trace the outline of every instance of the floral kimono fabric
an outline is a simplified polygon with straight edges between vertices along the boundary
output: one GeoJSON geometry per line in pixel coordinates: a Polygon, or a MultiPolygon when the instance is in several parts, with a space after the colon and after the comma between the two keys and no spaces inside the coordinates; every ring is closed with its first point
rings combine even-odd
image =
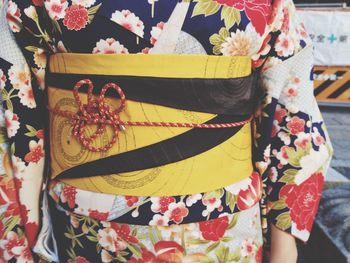
{"type": "MultiPolygon", "coordinates": [[[[37,262],[39,257],[54,262],[168,262],[259,262],[261,258],[262,232],[268,245],[270,223],[304,242],[308,240],[317,210],[326,173],[332,152],[327,131],[313,94],[312,69],[312,43],[298,17],[292,0],[71,0],[5,0],[0,2],[0,83],[2,102],[0,201],[0,262],[37,262]],[[63,62],[55,73],[54,59],[76,64],[79,70],[89,66],[79,56],[125,57],[125,66],[133,55],[136,61],[148,60],[147,56],[170,56],[207,58],[212,65],[204,69],[201,80],[186,73],[203,69],[191,59],[185,67],[168,64],[162,67],[167,74],[158,78],[158,85],[164,76],[166,85],[154,93],[154,79],[144,73],[136,78],[127,77],[127,84],[121,74],[129,67],[97,66],[109,78],[101,78],[101,73],[64,72],[63,62]],[[104,152],[115,142],[119,153],[123,154],[135,147],[144,148],[158,154],[156,158],[134,158],[138,171],[129,171],[130,164],[119,156],[117,161],[104,152]],[[192,129],[205,133],[202,128],[194,129],[196,125],[218,125],[242,122],[240,127],[207,130],[206,139],[199,143],[201,135],[181,136],[192,129]],[[231,70],[222,75],[229,64],[233,70],[239,63],[228,63],[236,57],[249,58],[249,70],[233,77],[239,82],[228,80],[231,70]],[[125,122],[180,122],[185,128],[165,127],[129,127],[125,122]],[[184,147],[161,154],[164,147],[148,148],[164,140],[171,144],[171,136],[182,139],[184,147]],[[103,127],[102,123],[84,125],[102,113],[107,132],[95,142],[92,127],[103,127]],[[226,100],[242,93],[257,79],[256,89],[237,100],[226,100]],[[212,154],[219,150],[223,153],[207,159],[193,160],[203,153],[212,154]],[[240,148],[231,165],[227,165],[231,148],[240,148]],[[176,71],[181,81],[171,82],[169,74],[176,71]],[[162,169],[156,169],[154,163],[162,159],[162,169]],[[171,174],[168,185],[161,172],[171,174]],[[53,130],[47,129],[48,119],[53,120],[53,130]],[[196,175],[188,183],[183,179],[190,174],[196,175]],[[147,187],[143,182],[151,182],[158,190],[147,187]],[[121,71],[118,76],[108,71],[116,68],[121,71]],[[132,188],[129,179],[139,176],[132,188]],[[126,138],[133,131],[140,136],[126,138]],[[189,151],[195,143],[197,153],[189,151]],[[112,170],[114,163],[122,170],[112,170]],[[173,92],[171,88],[180,88],[181,92],[173,92]],[[100,167],[89,166],[96,161],[100,167]],[[89,85],[94,85],[88,97],[89,85]],[[248,103],[251,97],[260,99],[248,103]],[[84,151],[76,145],[85,145],[84,151]],[[181,162],[183,170],[175,165],[181,162]],[[115,125],[108,124],[112,117],[115,125]],[[140,101],[139,94],[147,101],[140,101]],[[204,111],[209,105],[211,112],[204,111]],[[194,93],[199,100],[193,100],[194,93]]],[[[154,67],[148,66],[146,74],[154,67]]]]}

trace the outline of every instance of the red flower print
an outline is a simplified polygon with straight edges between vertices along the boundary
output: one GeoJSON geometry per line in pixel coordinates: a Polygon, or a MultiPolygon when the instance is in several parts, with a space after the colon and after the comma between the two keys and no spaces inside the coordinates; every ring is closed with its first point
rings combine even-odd
{"type": "Polygon", "coordinates": [[[164,261],[157,258],[157,256],[153,254],[153,253],[149,251],[145,248],[141,248],[141,259],[138,259],[134,257],[132,257],[125,263],[164,263],[164,261]]]}
{"type": "Polygon", "coordinates": [[[139,201],[138,197],[134,196],[125,196],[126,202],[127,202],[127,206],[131,207],[136,203],[139,201]]]}
{"type": "Polygon", "coordinates": [[[4,251],[3,258],[8,261],[14,257],[16,258],[16,262],[26,262],[32,259],[30,251],[25,241],[25,240],[24,236],[19,237],[15,232],[11,231],[7,233],[7,234],[3,241],[2,248],[4,248],[4,251]]]}
{"type": "Polygon", "coordinates": [[[44,133],[43,129],[41,129],[36,132],[36,137],[39,139],[44,139],[44,133]]]}
{"type": "Polygon", "coordinates": [[[299,135],[298,133],[298,138],[294,141],[294,145],[300,148],[305,149],[310,145],[311,141],[311,135],[309,134],[304,133],[300,133],[299,135]]]}
{"type": "Polygon", "coordinates": [[[110,212],[100,212],[97,210],[89,210],[89,217],[93,218],[98,220],[105,221],[108,219],[109,213],[110,212]]]}
{"type": "Polygon", "coordinates": [[[292,184],[286,185],[281,189],[280,194],[280,198],[284,197],[287,205],[290,210],[290,215],[292,220],[296,225],[297,229],[310,231],[316,214],[321,195],[322,188],[324,181],[324,177],[322,173],[314,173],[311,177],[299,185],[292,184]]]}
{"type": "Polygon", "coordinates": [[[304,132],[305,126],[305,121],[302,119],[296,116],[294,116],[287,124],[287,128],[290,130],[291,134],[296,135],[299,133],[304,132]]]}
{"type": "Polygon", "coordinates": [[[185,203],[181,202],[177,203],[172,203],[169,205],[169,209],[165,214],[169,219],[170,220],[174,221],[177,224],[181,223],[186,216],[187,216],[189,212],[188,208],[186,208],[185,203]]]}
{"type": "Polygon", "coordinates": [[[152,49],[147,47],[143,49],[142,49],[141,53],[144,54],[149,54],[151,50],[152,49]]]}
{"type": "Polygon", "coordinates": [[[255,257],[255,261],[258,263],[261,263],[262,262],[263,252],[262,246],[260,246],[257,252],[255,257]]]}
{"type": "Polygon", "coordinates": [[[138,239],[134,236],[130,235],[131,230],[129,226],[129,225],[124,224],[120,225],[116,223],[112,222],[111,224],[111,228],[114,229],[118,236],[120,238],[125,241],[129,243],[138,243],[138,239]]]}
{"type": "Polygon", "coordinates": [[[10,181],[3,179],[5,177],[0,177],[0,206],[6,204],[10,202],[16,202],[17,198],[17,195],[16,190],[14,186],[14,182],[12,180],[10,181]]]}
{"type": "Polygon", "coordinates": [[[44,0],[32,0],[32,1],[35,6],[43,6],[44,4],[44,0]]]}
{"type": "Polygon", "coordinates": [[[168,209],[170,204],[175,202],[177,200],[173,197],[152,197],[151,200],[152,204],[151,209],[153,212],[160,212],[164,214],[168,209]]]}
{"type": "Polygon", "coordinates": [[[283,20],[281,28],[281,31],[287,33],[289,30],[289,23],[290,25],[289,16],[290,18],[289,13],[289,11],[287,7],[283,9],[283,20]]]}
{"type": "Polygon", "coordinates": [[[7,131],[8,138],[10,138],[16,135],[17,132],[20,127],[20,124],[18,115],[9,110],[6,110],[4,115],[5,119],[5,124],[7,131]]]}
{"type": "Polygon", "coordinates": [[[27,238],[29,246],[30,247],[35,244],[36,239],[38,231],[38,229],[39,229],[37,224],[33,222],[25,224],[25,229],[27,234],[27,238]]]}
{"type": "Polygon", "coordinates": [[[251,182],[247,190],[241,190],[238,194],[237,205],[240,211],[250,208],[260,200],[262,192],[262,181],[260,175],[256,172],[252,172],[254,173],[250,176],[251,182]]]}
{"type": "Polygon", "coordinates": [[[75,258],[74,263],[89,263],[91,262],[86,259],[86,258],[79,256],[75,258]]]}
{"type": "Polygon", "coordinates": [[[76,194],[77,192],[75,187],[69,186],[65,186],[62,193],[63,195],[61,199],[62,199],[62,202],[67,202],[69,207],[72,209],[75,207],[75,200],[76,194]]]}
{"type": "Polygon", "coordinates": [[[271,134],[271,138],[274,138],[280,130],[281,129],[279,125],[278,124],[274,122],[272,126],[271,134]]]}
{"type": "Polygon", "coordinates": [[[73,30],[78,31],[86,27],[87,24],[89,20],[88,14],[88,10],[84,7],[79,5],[72,5],[66,10],[66,14],[65,14],[63,23],[69,30],[73,30]]]}
{"type": "Polygon", "coordinates": [[[217,241],[223,237],[225,232],[226,231],[229,224],[229,221],[227,216],[223,216],[225,217],[219,217],[219,218],[207,221],[203,221],[199,223],[199,227],[203,237],[206,240],[217,241]]]}
{"type": "Polygon", "coordinates": [[[283,0],[274,0],[273,3],[272,11],[268,22],[269,25],[273,23],[274,22],[276,18],[279,13],[279,6],[281,5],[282,1],[283,0]]]}
{"type": "Polygon", "coordinates": [[[6,18],[11,30],[14,32],[18,32],[21,30],[22,26],[22,20],[20,19],[21,15],[21,12],[17,5],[17,4],[12,1],[8,1],[6,14],[6,18]]]}
{"type": "Polygon", "coordinates": [[[20,214],[20,209],[18,203],[11,203],[7,208],[5,212],[2,214],[7,218],[16,216],[20,214]]]}
{"type": "Polygon", "coordinates": [[[288,87],[285,91],[285,95],[286,93],[287,97],[291,97],[290,98],[298,96],[298,91],[296,87],[292,86],[288,87]]]}
{"type": "Polygon", "coordinates": [[[258,33],[261,35],[265,32],[265,29],[270,17],[272,10],[271,5],[271,1],[267,0],[213,0],[220,4],[235,8],[241,11],[244,11],[250,21],[258,33]]]}
{"type": "Polygon", "coordinates": [[[31,140],[29,144],[29,146],[30,152],[26,154],[24,160],[27,162],[33,162],[37,163],[44,157],[43,140],[39,140],[39,142],[38,143],[33,140],[31,140]]]}
{"type": "Polygon", "coordinates": [[[277,123],[281,123],[284,119],[284,118],[287,114],[287,113],[286,109],[281,108],[277,108],[275,112],[274,118],[279,122],[277,123]]]}
{"type": "Polygon", "coordinates": [[[2,221],[1,219],[0,221],[0,237],[2,238],[6,230],[2,221]]]}

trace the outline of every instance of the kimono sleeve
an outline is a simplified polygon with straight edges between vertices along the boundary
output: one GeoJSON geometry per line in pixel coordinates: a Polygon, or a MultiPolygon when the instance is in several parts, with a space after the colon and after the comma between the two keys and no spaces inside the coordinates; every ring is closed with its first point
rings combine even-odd
{"type": "Polygon", "coordinates": [[[40,85],[43,79],[44,67],[46,63],[46,55],[40,48],[36,48],[32,39],[26,33],[29,28],[24,29],[23,18],[28,19],[31,14],[35,14],[35,8],[27,10],[21,9],[14,1],[4,1],[0,15],[0,37],[1,41],[0,58],[0,80],[3,114],[3,125],[5,131],[2,137],[2,172],[0,178],[0,262],[34,262],[31,250],[36,240],[40,222],[40,209],[43,180],[44,159],[45,155],[44,148],[43,120],[41,100],[42,92],[40,85]]]}
{"type": "Polygon", "coordinates": [[[265,137],[264,157],[268,168],[264,171],[267,187],[267,217],[269,223],[305,242],[308,240],[317,211],[328,165],[332,151],[328,135],[313,92],[312,70],[313,66],[313,49],[312,44],[302,25],[298,20],[293,2],[289,0],[277,3],[274,10],[273,33],[274,43],[262,70],[262,83],[266,96],[262,114],[266,120],[260,131],[265,137]]]}

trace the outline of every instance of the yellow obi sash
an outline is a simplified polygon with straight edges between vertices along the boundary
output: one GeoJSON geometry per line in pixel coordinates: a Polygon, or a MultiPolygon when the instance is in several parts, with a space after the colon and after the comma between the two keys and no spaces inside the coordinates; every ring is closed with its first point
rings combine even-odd
{"type": "MultiPolygon", "coordinates": [[[[82,79],[91,79],[97,88],[111,78],[123,89],[122,83],[136,83],[130,85],[130,91],[126,89],[126,110],[120,113],[120,119],[124,121],[151,122],[164,122],[202,124],[217,118],[221,114],[206,112],[205,107],[198,102],[199,108],[203,106],[203,111],[189,110],[184,97],[184,107],[169,106],[166,101],[159,103],[149,103],[152,99],[144,101],[138,97],[138,93],[131,91],[137,84],[142,91],[148,94],[148,85],[163,83],[165,89],[169,80],[170,85],[199,85],[196,81],[227,80],[251,76],[251,62],[249,57],[233,57],[190,55],[148,55],[140,54],[126,55],[78,54],[66,53],[51,55],[49,62],[49,69],[47,86],[49,114],[50,151],[51,159],[51,176],[73,186],[90,191],[121,195],[146,196],[168,196],[185,195],[215,190],[249,177],[252,171],[251,126],[250,122],[243,125],[231,136],[209,149],[184,159],[145,169],[91,176],[84,176],[84,174],[74,174],[74,168],[89,164],[93,164],[117,155],[134,151],[186,135],[194,128],[125,126],[125,130],[120,131],[113,147],[106,151],[98,152],[88,151],[74,136],[72,130],[72,120],[54,113],[53,109],[75,114],[78,108],[72,89],[76,81],[82,79]],[[59,176],[70,171],[74,175],[70,178],[59,176]],[[142,83],[146,83],[143,90],[142,83]]],[[[113,136],[113,128],[107,127],[105,132],[93,142],[94,146],[99,147],[107,144],[113,136]]],[[[119,96],[114,93],[106,96],[105,101],[111,108],[118,108],[120,104],[119,96]]],[[[97,125],[88,124],[85,130],[86,135],[91,135],[97,130],[97,125]]],[[[79,91],[79,98],[83,104],[87,104],[87,93],[79,91]]],[[[110,167],[115,164],[110,160],[110,167]]],[[[108,171],[109,165],[104,166],[108,171]]]]}

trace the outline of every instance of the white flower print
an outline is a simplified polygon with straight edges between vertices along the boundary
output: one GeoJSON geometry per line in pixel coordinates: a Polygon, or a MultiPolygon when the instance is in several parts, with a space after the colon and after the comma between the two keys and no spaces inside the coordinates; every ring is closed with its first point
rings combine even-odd
{"type": "Polygon", "coordinates": [[[164,216],[157,214],[155,214],[152,219],[149,223],[149,225],[154,226],[168,226],[169,220],[170,219],[166,216],[164,216]]]}
{"type": "Polygon", "coordinates": [[[171,203],[169,206],[169,210],[165,212],[165,214],[164,215],[177,224],[180,224],[187,215],[188,215],[189,211],[185,204],[186,203],[180,202],[178,203],[171,203]]]}
{"type": "Polygon", "coordinates": [[[79,5],[83,6],[87,8],[93,5],[96,1],[97,0],[72,0],[72,4],[79,5]]]}
{"type": "Polygon", "coordinates": [[[188,196],[186,200],[186,205],[187,207],[191,207],[193,204],[198,203],[196,202],[202,198],[202,194],[194,194],[189,196],[188,196]]]}
{"type": "Polygon", "coordinates": [[[295,114],[299,112],[299,108],[295,105],[297,104],[291,103],[287,103],[286,105],[286,109],[291,113],[295,114]]]}
{"type": "MultiPolygon", "coordinates": [[[[209,196],[206,194],[205,193],[202,200],[203,206],[204,204],[206,206],[206,210],[203,211],[204,214],[210,213],[216,209],[220,208],[222,204],[219,196],[209,196]]],[[[205,216],[207,215],[202,215],[205,216]]]]}
{"type": "MultiPolygon", "coordinates": [[[[31,162],[26,166],[22,174],[17,174],[18,179],[22,182],[22,188],[19,189],[19,195],[21,196],[22,200],[21,204],[28,208],[32,207],[33,204],[38,204],[40,201],[40,195],[42,188],[42,178],[39,174],[43,171],[44,165],[44,158],[41,158],[37,163],[31,162]],[[30,189],[30,191],[27,190],[30,189]]],[[[27,209],[28,213],[27,215],[28,219],[27,222],[34,222],[38,225],[39,219],[39,215],[35,209],[27,209]]]]}
{"type": "Polygon", "coordinates": [[[25,155],[25,161],[27,162],[31,162],[38,163],[44,156],[44,146],[43,139],[40,139],[37,143],[35,140],[31,140],[29,143],[29,148],[30,152],[25,155]]]}
{"type": "Polygon", "coordinates": [[[169,205],[176,202],[174,201],[176,201],[174,197],[151,197],[150,199],[152,203],[151,208],[152,211],[156,213],[158,213],[160,212],[164,214],[169,208],[169,205]]]}
{"type": "Polygon", "coordinates": [[[284,165],[288,164],[288,160],[289,158],[286,150],[290,148],[287,146],[283,146],[279,152],[278,153],[277,151],[276,158],[281,161],[279,162],[283,165],[284,165]]]}
{"type": "Polygon", "coordinates": [[[231,32],[231,36],[226,38],[224,43],[222,43],[221,47],[221,51],[224,56],[253,56],[257,54],[261,47],[262,43],[262,39],[257,33],[253,27],[249,24],[244,32],[238,29],[236,32],[231,32]]]}
{"type": "Polygon", "coordinates": [[[264,161],[268,163],[268,164],[272,161],[270,160],[271,152],[271,144],[270,144],[267,146],[266,147],[264,151],[264,161]]]}
{"type": "Polygon", "coordinates": [[[24,13],[25,13],[27,17],[31,18],[32,20],[36,20],[38,19],[38,15],[36,11],[36,8],[32,5],[30,5],[30,6],[24,9],[24,13]]]}
{"type": "Polygon", "coordinates": [[[101,54],[125,54],[129,53],[127,48],[126,48],[118,41],[113,38],[108,38],[105,40],[102,39],[96,43],[96,47],[94,48],[92,53],[96,54],[100,53],[101,54]]]}
{"type": "Polygon", "coordinates": [[[275,167],[271,167],[271,169],[269,171],[269,177],[271,181],[272,183],[273,181],[273,183],[277,181],[278,175],[277,168],[275,167]]]}
{"type": "Polygon", "coordinates": [[[298,96],[298,90],[295,86],[291,85],[284,89],[284,94],[290,99],[292,99],[298,96]]]}
{"type": "Polygon", "coordinates": [[[134,33],[139,36],[142,37],[144,36],[144,24],[140,19],[140,18],[130,11],[128,10],[123,10],[121,11],[117,10],[111,15],[111,20],[115,22],[134,33]]]}
{"type": "Polygon", "coordinates": [[[79,225],[79,220],[77,218],[74,214],[70,214],[70,223],[74,228],[78,228],[80,224],[79,225]]]}
{"type": "Polygon", "coordinates": [[[297,138],[294,142],[294,144],[295,146],[300,148],[304,150],[309,146],[310,146],[311,138],[310,134],[309,133],[301,132],[299,134],[298,132],[297,138]]]}
{"type": "Polygon", "coordinates": [[[313,141],[316,146],[319,146],[325,143],[325,140],[323,136],[321,135],[316,127],[313,128],[312,137],[313,141]]]}
{"type": "Polygon", "coordinates": [[[159,22],[157,25],[152,27],[151,33],[151,37],[150,41],[152,45],[156,45],[155,44],[160,36],[163,30],[166,25],[167,24],[163,22],[159,22]]]}
{"type": "Polygon", "coordinates": [[[102,262],[107,263],[111,262],[113,259],[113,258],[109,252],[103,249],[102,248],[101,257],[102,262]]]}
{"type": "Polygon", "coordinates": [[[29,262],[31,261],[27,261],[26,256],[24,255],[27,249],[27,243],[24,237],[19,237],[18,234],[13,231],[11,231],[7,233],[6,238],[0,242],[0,247],[3,251],[3,257],[7,262],[13,258],[17,259],[14,261],[18,262],[29,262]],[[24,261],[22,260],[19,259],[24,259],[24,261]]]}
{"type": "Polygon", "coordinates": [[[285,146],[286,145],[290,145],[291,141],[290,135],[287,133],[282,131],[278,133],[278,137],[281,139],[285,146]]]}
{"type": "Polygon", "coordinates": [[[255,251],[254,244],[253,240],[249,238],[249,239],[243,241],[241,245],[241,253],[242,257],[251,256],[255,251]]]}
{"type": "Polygon", "coordinates": [[[268,70],[281,63],[282,63],[282,60],[276,57],[271,56],[267,58],[265,62],[263,67],[262,72],[266,72],[268,70]]]}
{"type": "Polygon", "coordinates": [[[41,69],[33,69],[33,72],[36,78],[36,81],[40,89],[43,90],[45,89],[45,69],[43,68],[39,68],[41,69]]]}
{"type": "Polygon", "coordinates": [[[290,35],[290,34],[281,33],[278,37],[275,46],[275,50],[279,56],[286,57],[291,56],[293,53],[295,49],[295,45],[293,40],[290,35]]]}
{"type": "Polygon", "coordinates": [[[16,157],[14,154],[11,159],[12,159],[12,164],[13,172],[18,175],[19,174],[23,173],[26,167],[24,162],[23,161],[20,157],[16,157]]]}
{"type": "Polygon", "coordinates": [[[15,89],[19,89],[25,86],[31,86],[30,77],[30,73],[29,69],[27,65],[23,65],[22,67],[13,65],[9,70],[8,73],[10,81],[12,85],[15,89]]]}
{"type": "Polygon", "coordinates": [[[36,104],[32,88],[27,86],[23,86],[20,90],[18,94],[18,95],[20,99],[20,103],[25,106],[32,109],[36,107],[36,104]]]}
{"type": "Polygon", "coordinates": [[[245,179],[233,184],[226,187],[225,186],[225,190],[235,195],[236,195],[242,190],[247,190],[249,186],[250,184],[251,186],[251,178],[249,177],[245,179]]]}
{"type": "Polygon", "coordinates": [[[5,114],[5,123],[7,130],[7,134],[9,138],[15,136],[20,126],[19,118],[18,118],[17,114],[16,114],[9,110],[6,110],[4,116],[5,114]]]}
{"type": "Polygon", "coordinates": [[[118,251],[123,250],[126,248],[126,243],[123,241],[118,240],[118,236],[114,229],[112,228],[105,228],[99,230],[97,235],[98,241],[101,246],[108,251],[114,252],[118,251]]]}
{"type": "Polygon", "coordinates": [[[65,14],[65,10],[68,8],[68,4],[67,0],[46,0],[45,3],[45,7],[49,15],[52,19],[57,20],[64,18],[65,14]]]}
{"type": "Polygon", "coordinates": [[[46,54],[44,50],[40,48],[39,48],[35,50],[33,56],[35,64],[40,68],[45,68],[46,66],[46,62],[47,62],[46,58],[46,54]]]}
{"type": "Polygon", "coordinates": [[[2,70],[0,68],[0,91],[3,91],[1,90],[5,87],[6,79],[7,81],[6,76],[2,70]]]}
{"type": "Polygon", "coordinates": [[[8,3],[7,8],[6,18],[11,30],[14,32],[18,32],[21,30],[22,26],[22,20],[20,19],[21,15],[20,9],[18,8],[17,4],[10,0],[8,3]]]}
{"type": "Polygon", "coordinates": [[[309,155],[307,155],[303,156],[300,160],[300,165],[302,169],[298,170],[298,171],[295,177],[295,183],[298,185],[302,184],[305,181],[315,172],[321,168],[327,161],[329,157],[329,153],[327,148],[324,144],[320,145],[318,152],[311,148],[309,155]]]}

